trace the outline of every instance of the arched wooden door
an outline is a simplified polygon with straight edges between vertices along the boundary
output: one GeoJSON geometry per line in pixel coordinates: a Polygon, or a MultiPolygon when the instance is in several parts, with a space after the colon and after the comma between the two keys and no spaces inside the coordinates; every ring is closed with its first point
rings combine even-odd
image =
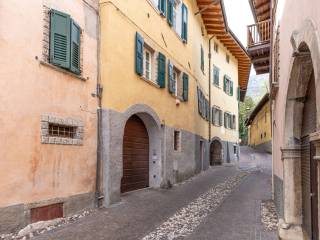
{"type": "Polygon", "coordinates": [[[213,140],[210,146],[210,164],[211,166],[220,165],[222,164],[222,147],[221,143],[217,140],[213,140]]]}
{"type": "Polygon", "coordinates": [[[142,120],[138,116],[134,115],[128,119],[125,127],[123,141],[123,176],[121,182],[121,191],[122,193],[139,189],[149,187],[149,138],[147,130],[142,120]]]}

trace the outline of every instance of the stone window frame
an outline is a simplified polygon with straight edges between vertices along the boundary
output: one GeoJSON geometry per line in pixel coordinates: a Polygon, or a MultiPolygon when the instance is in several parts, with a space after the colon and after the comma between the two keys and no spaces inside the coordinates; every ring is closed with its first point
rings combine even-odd
{"type": "Polygon", "coordinates": [[[68,145],[83,145],[84,129],[84,125],[82,121],[70,118],[68,118],[58,117],[54,115],[44,114],[41,117],[40,123],[41,127],[41,143],[44,144],[68,145]],[[75,136],[74,138],[69,138],[57,137],[49,136],[49,124],[55,124],[68,126],[77,128],[76,129],[75,136]]]}

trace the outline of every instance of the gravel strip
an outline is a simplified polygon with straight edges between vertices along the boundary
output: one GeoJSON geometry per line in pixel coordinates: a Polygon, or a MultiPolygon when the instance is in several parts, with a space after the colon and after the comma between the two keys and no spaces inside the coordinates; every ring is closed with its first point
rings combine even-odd
{"type": "Polygon", "coordinates": [[[267,231],[273,231],[277,230],[278,226],[278,218],[275,205],[273,201],[271,200],[267,200],[269,201],[263,201],[261,204],[261,221],[267,231]]]}
{"type": "Polygon", "coordinates": [[[241,182],[248,174],[248,172],[242,172],[235,176],[230,177],[224,182],[215,186],[205,193],[201,195],[196,199],[185,207],[181,209],[166,221],[159,226],[156,230],[150,233],[141,240],[167,240],[180,239],[192,233],[208,214],[218,208],[223,201],[241,182]]]}
{"type": "Polygon", "coordinates": [[[90,214],[92,211],[86,210],[82,212],[69,217],[56,219],[48,221],[42,221],[30,224],[25,227],[18,232],[15,233],[5,234],[0,235],[0,240],[13,240],[11,239],[20,240],[26,240],[57,228],[74,222],[90,214]]]}

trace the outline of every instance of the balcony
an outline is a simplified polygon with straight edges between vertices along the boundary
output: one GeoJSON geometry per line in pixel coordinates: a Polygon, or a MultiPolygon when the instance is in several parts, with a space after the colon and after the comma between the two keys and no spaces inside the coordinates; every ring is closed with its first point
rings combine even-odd
{"type": "Polygon", "coordinates": [[[271,24],[270,20],[265,20],[252,25],[248,25],[248,40],[247,38],[248,45],[247,50],[257,74],[269,73],[270,67],[270,36],[271,24]]]}

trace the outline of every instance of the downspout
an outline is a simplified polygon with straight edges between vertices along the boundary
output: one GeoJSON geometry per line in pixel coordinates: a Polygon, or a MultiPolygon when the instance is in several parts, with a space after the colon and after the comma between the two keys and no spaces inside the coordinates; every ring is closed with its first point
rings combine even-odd
{"type": "Polygon", "coordinates": [[[212,40],[214,36],[211,36],[209,39],[209,56],[208,54],[209,62],[208,60],[209,64],[209,75],[208,73],[209,79],[208,83],[209,85],[209,124],[208,131],[209,129],[208,139],[209,144],[211,141],[211,121],[212,115],[211,117],[212,113],[211,104],[212,104],[211,101],[211,60],[212,56],[211,47],[211,40],[212,40]]]}
{"type": "Polygon", "coordinates": [[[95,96],[96,96],[98,100],[97,117],[97,140],[96,173],[95,194],[95,207],[99,208],[99,200],[104,197],[102,197],[100,192],[101,176],[101,162],[102,156],[101,158],[102,150],[102,140],[101,136],[102,128],[102,90],[101,81],[100,60],[100,51],[101,47],[100,30],[101,23],[100,14],[100,7],[99,5],[98,14],[97,39],[97,83],[95,96]]]}

